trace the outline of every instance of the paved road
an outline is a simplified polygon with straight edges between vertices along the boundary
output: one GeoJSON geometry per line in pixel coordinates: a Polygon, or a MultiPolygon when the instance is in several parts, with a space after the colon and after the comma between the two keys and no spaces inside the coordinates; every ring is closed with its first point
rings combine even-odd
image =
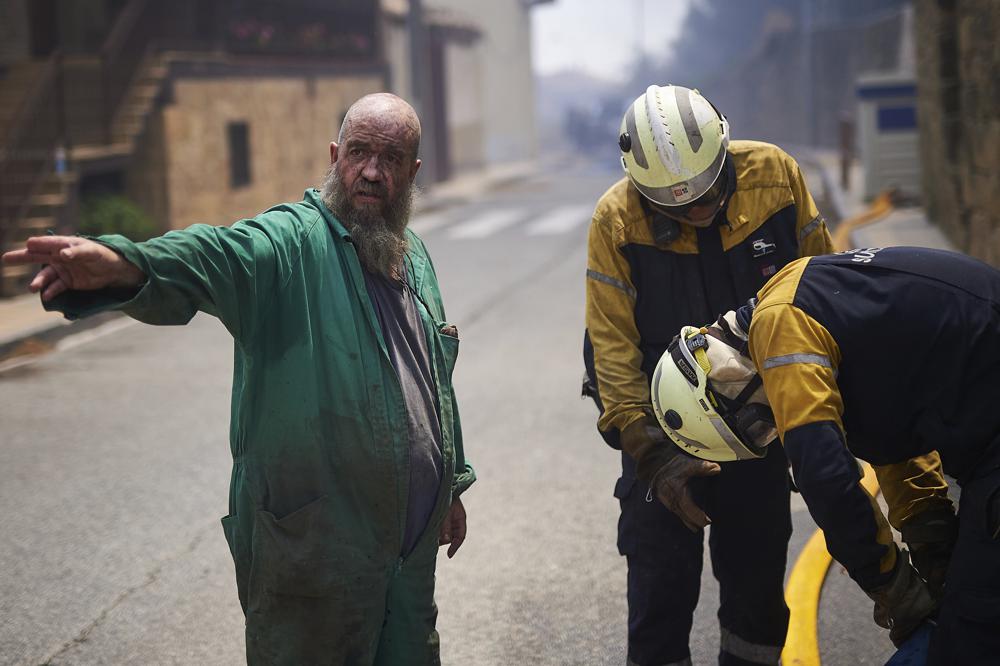
{"type": "MultiPolygon", "coordinates": [[[[231,344],[220,324],[201,315],[185,328],[158,329],[135,324],[0,376],[0,506],[4,510],[0,546],[0,664],[237,664],[242,662],[242,624],[229,557],[218,520],[225,513],[229,470],[227,431],[231,344]]],[[[624,664],[625,567],[614,546],[618,506],[611,495],[619,459],[596,435],[594,406],[579,397],[586,230],[592,204],[618,173],[576,164],[557,174],[511,185],[475,202],[424,215],[413,222],[434,256],[450,315],[463,342],[455,377],[469,452],[482,480],[465,496],[471,526],[468,541],[454,560],[441,559],[438,571],[439,624],[445,664],[624,664]]],[[[820,633],[825,663],[883,663],[889,643],[870,626],[867,601],[835,567],[824,591],[820,633]]],[[[702,598],[692,638],[694,663],[714,663],[719,638],[715,620],[717,589],[706,561],[702,598]]],[[[793,503],[795,529],[790,562],[815,527],[798,498],[793,503]]]]}

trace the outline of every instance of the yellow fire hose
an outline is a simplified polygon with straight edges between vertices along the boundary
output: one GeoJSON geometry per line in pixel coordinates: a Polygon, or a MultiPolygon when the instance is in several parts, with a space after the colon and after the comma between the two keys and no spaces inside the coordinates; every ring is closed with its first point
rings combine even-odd
{"type": "Polygon", "coordinates": [[[846,219],[839,223],[832,236],[833,245],[836,251],[843,251],[851,248],[850,234],[856,229],[867,225],[879,220],[891,212],[894,208],[894,193],[891,189],[878,194],[867,211],[846,219]]]}
{"type": "MultiPolygon", "coordinates": [[[[817,634],[818,607],[823,584],[832,559],[827,549],[823,532],[817,529],[801,552],[791,572],[785,591],[786,602],[790,610],[790,619],[786,643],[782,653],[781,663],[787,666],[817,666],[821,665],[817,634]]],[[[864,473],[862,485],[873,497],[880,491],[873,471],[869,465],[863,463],[864,473]]]]}

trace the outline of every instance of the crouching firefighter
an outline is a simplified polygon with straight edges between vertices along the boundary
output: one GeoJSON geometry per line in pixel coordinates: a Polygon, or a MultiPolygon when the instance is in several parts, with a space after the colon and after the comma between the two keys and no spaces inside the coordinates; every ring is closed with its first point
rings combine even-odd
{"type": "Polygon", "coordinates": [[[794,159],[774,145],[751,141],[730,141],[727,121],[700,92],[675,85],[651,86],[629,107],[620,126],[619,146],[626,175],[598,201],[589,232],[584,356],[588,375],[584,388],[602,410],[597,427],[611,447],[622,449],[622,474],[614,490],[621,506],[617,547],[628,563],[628,663],[640,666],[690,663],[689,635],[699,594],[703,557],[703,528],[712,520],[710,546],[714,573],[720,584],[721,664],[777,664],[787,629],[788,614],[782,588],[788,539],[791,531],[787,463],[779,446],[757,462],[722,469],[701,488],[704,511],[683,520],[662,505],[662,487],[676,473],[665,435],[653,416],[649,388],[654,366],[679,328],[688,321],[703,321],[744,302],[787,263],[800,257],[831,252],[830,236],[794,159]]]}
{"type": "MultiPolygon", "coordinates": [[[[759,300],[728,314],[708,329],[684,327],[655,370],[652,389],[655,414],[686,460],[764,460],[776,446],[767,446],[772,426],[780,436],[797,484],[816,523],[824,530],[828,549],[874,602],[874,617],[897,646],[925,622],[931,623],[929,664],[995,664],[1000,648],[1000,415],[1000,272],[964,255],[918,248],[873,248],[792,262],[759,291],[759,300]],[[854,455],[873,464],[889,508],[888,521],[861,483],[854,455]],[[963,488],[956,522],[942,469],[963,488]],[[909,550],[896,547],[889,526],[898,528],[909,550]]],[[[685,478],[671,477],[669,495],[680,499],[689,492],[685,478]]],[[[673,506],[682,514],[689,509],[677,498],[673,506]]]]}

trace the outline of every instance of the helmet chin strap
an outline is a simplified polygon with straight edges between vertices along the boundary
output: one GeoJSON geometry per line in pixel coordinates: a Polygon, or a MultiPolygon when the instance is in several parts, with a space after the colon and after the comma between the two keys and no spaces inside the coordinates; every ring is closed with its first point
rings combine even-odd
{"type": "MultiPolygon", "coordinates": [[[[749,449],[759,448],[750,438],[749,429],[757,423],[763,422],[772,427],[774,426],[774,415],[769,405],[760,403],[749,403],[750,398],[762,387],[762,376],[756,371],[746,384],[734,398],[729,398],[713,389],[710,377],[711,369],[704,347],[694,351],[694,355],[705,372],[708,383],[706,393],[727,424],[749,449]]],[[[741,343],[742,348],[725,340],[719,340],[740,353],[745,355],[746,342],[732,331],[724,317],[719,318],[721,325],[718,330],[725,336],[735,338],[734,342],[741,343]]],[[[702,330],[713,337],[719,337],[715,329],[710,328],[702,330]]]]}
{"type": "MultiPolygon", "coordinates": [[[[736,189],[736,172],[734,163],[731,154],[727,152],[724,160],[722,173],[726,179],[725,189],[720,207],[716,214],[724,210],[728,207],[729,201],[736,189]]],[[[728,134],[728,122],[726,126],[728,134]]]]}
{"type": "Polygon", "coordinates": [[[734,330],[724,315],[719,317],[714,326],[709,328],[709,334],[715,336],[719,336],[722,342],[735,349],[742,355],[747,355],[748,341],[745,335],[741,336],[737,331],[734,330]],[[721,334],[715,331],[716,327],[721,334]]]}
{"type": "Polygon", "coordinates": [[[726,423],[746,447],[758,454],[763,455],[766,443],[758,444],[751,429],[759,424],[763,424],[772,429],[775,424],[773,412],[768,405],[760,403],[751,403],[747,402],[763,383],[759,374],[755,374],[735,399],[730,399],[720,394],[715,395],[716,399],[724,402],[726,414],[720,413],[726,423]]]}
{"type": "Polygon", "coordinates": [[[740,407],[745,406],[750,398],[762,385],[762,379],[759,373],[755,373],[751,379],[743,389],[739,393],[734,400],[740,407]]]}

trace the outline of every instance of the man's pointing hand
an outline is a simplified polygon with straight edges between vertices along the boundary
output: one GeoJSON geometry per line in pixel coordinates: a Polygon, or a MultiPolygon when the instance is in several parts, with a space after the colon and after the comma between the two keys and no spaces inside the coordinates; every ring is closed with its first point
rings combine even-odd
{"type": "Polygon", "coordinates": [[[74,236],[46,236],[29,238],[25,248],[5,253],[1,260],[7,264],[45,264],[32,280],[28,288],[33,292],[41,292],[42,301],[47,301],[67,290],[94,290],[112,287],[136,287],[145,282],[146,276],[142,271],[115,251],[97,242],[74,236]]]}

